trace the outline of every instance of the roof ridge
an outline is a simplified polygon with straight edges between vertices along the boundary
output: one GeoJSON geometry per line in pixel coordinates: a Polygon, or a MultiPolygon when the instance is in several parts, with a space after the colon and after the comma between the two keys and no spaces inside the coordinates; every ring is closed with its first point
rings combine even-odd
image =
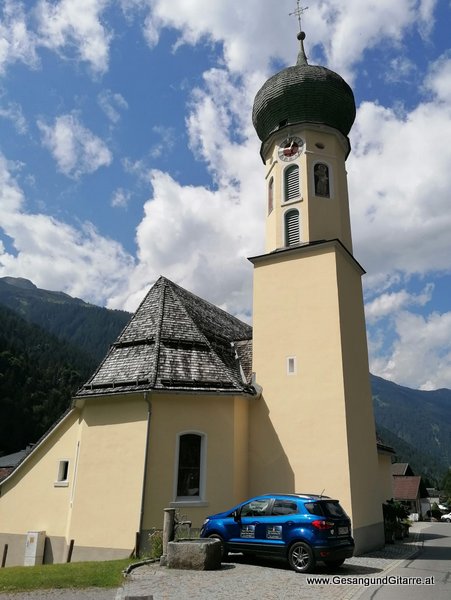
{"type": "MultiPolygon", "coordinates": [[[[233,320],[239,325],[251,328],[251,326],[239,319],[235,316],[231,314],[226,310],[218,306],[212,302],[203,298],[181,286],[168,279],[161,275],[161,279],[165,280],[164,281],[169,284],[172,289],[176,292],[180,290],[182,296],[186,295],[192,298],[202,304],[211,307],[213,310],[225,315],[223,316],[229,320],[233,320]]],[[[183,304],[189,313],[191,318],[191,310],[190,312],[183,301],[183,304]]],[[[177,297],[180,298],[180,294],[177,293],[177,297]]]]}
{"type": "Polygon", "coordinates": [[[160,348],[164,314],[165,299],[167,287],[166,279],[161,275],[154,285],[161,281],[162,286],[162,290],[160,295],[159,312],[157,320],[157,325],[155,333],[155,350],[156,354],[155,359],[155,367],[153,375],[152,387],[155,387],[158,378],[159,368],[160,348]]]}

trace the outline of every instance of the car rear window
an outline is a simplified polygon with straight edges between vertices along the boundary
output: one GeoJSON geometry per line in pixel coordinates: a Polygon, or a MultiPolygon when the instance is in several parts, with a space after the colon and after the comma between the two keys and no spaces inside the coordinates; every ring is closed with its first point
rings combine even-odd
{"type": "Polygon", "coordinates": [[[346,513],[341,506],[338,501],[332,501],[322,500],[317,502],[305,503],[305,507],[309,513],[320,516],[333,517],[338,518],[347,517],[346,513]]]}

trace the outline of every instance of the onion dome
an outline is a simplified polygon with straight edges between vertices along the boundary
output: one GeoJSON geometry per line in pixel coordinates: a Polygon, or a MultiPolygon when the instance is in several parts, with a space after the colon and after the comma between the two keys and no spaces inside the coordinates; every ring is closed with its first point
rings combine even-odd
{"type": "Polygon", "coordinates": [[[288,67],[271,77],[261,88],[255,97],[252,117],[254,126],[262,143],[275,131],[289,125],[304,123],[310,123],[326,125],[336,129],[347,137],[355,119],[356,111],[354,96],[351,88],[340,75],[322,66],[309,65],[305,54],[303,42],[306,33],[300,32],[297,36],[300,42],[300,49],[296,65],[288,67]]]}

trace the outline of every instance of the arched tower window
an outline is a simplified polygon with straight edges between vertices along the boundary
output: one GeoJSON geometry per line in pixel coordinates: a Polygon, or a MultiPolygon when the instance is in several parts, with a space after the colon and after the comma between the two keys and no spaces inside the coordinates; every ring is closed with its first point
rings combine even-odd
{"type": "Polygon", "coordinates": [[[329,168],[326,164],[322,163],[316,163],[314,167],[314,173],[315,195],[317,196],[329,198],[330,196],[330,185],[329,168]]]}
{"type": "Polygon", "coordinates": [[[298,198],[300,194],[299,167],[298,165],[292,165],[286,169],[284,173],[284,199],[286,202],[298,198]]]}
{"type": "Polygon", "coordinates": [[[176,477],[177,481],[176,493],[177,499],[184,498],[195,500],[201,498],[203,484],[205,459],[204,455],[205,437],[203,434],[195,433],[186,433],[178,435],[178,460],[176,477]]]}
{"type": "Polygon", "coordinates": [[[299,215],[299,211],[295,209],[286,212],[284,216],[285,240],[285,246],[291,246],[300,243],[300,230],[299,215]]]}
{"type": "Polygon", "coordinates": [[[274,205],[274,179],[275,178],[271,177],[268,187],[268,216],[273,211],[274,205]]]}

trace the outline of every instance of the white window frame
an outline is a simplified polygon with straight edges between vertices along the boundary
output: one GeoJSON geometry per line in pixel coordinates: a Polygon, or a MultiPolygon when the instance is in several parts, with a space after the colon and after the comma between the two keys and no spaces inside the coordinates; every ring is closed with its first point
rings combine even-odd
{"type": "Polygon", "coordinates": [[[68,487],[69,483],[69,477],[70,459],[61,459],[58,463],[58,468],[56,481],[54,483],[54,487],[68,487]],[[62,478],[64,473],[66,473],[66,478],[62,478]]]}
{"type": "Polygon", "coordinates": [[[173,486],[173,496],[174,500],[169,504],[172,507],[209,506],[205,498],[206,484],[207,460],[207,433],[196,430],[185,430],[176,434],[175,455],[173,486]],[[200,459],[199,488],[199,494],[195,496],[177,496],[178,477],[179,467],[180,438],[185,435],[197,435],[201,438],[200,459]]]}

